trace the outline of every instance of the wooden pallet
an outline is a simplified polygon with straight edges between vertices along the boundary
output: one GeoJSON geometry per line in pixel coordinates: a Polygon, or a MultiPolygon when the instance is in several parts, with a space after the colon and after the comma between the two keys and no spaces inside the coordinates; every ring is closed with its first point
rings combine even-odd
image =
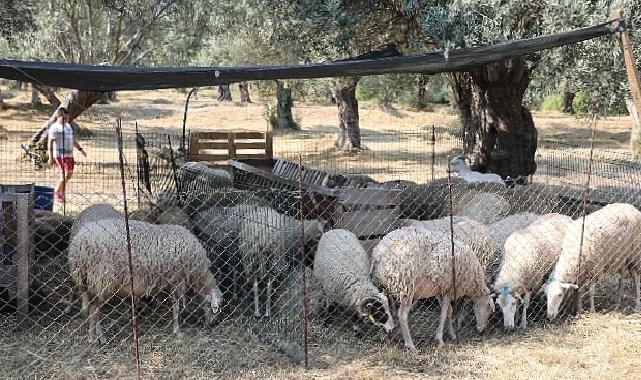
{"type": "Polygon", "coordinates": [[[189,151],[189,160],[194,161],[207,161],[212,162],[225,161],[231,159],[254,159],[256,158],[269,159],[273,158],[273,138],[270,132],[196,132],[190,134],[189,151]]]}
{"type": "Polygon", "coordinates": [[[16,299],[17,312],[16,319],[18,327],[26,327],[28,319],[29,307],[30,264],[33,259],[32,255],[30,227],[34,219],[33,206],[33,184],[28,185],[0,185],[0,287],[7,289],[10,299],[16,299]]]}

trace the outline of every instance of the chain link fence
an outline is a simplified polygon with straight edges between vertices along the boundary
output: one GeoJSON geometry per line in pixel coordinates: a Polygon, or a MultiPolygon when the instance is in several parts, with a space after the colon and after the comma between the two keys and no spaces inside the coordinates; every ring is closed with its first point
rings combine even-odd
{"type": "MultiPolygon", "coordinates": [[[[136,135],[123,131],[124,164],[121,173],[115,136],[106,150],[114,168],[111,177],[101,177],[99,187],[76,188],[66,196],[64,213],[38,210],[31,188],[3,188],[0,217],[2,259],[0,313],[0,343],[4,352],[0,366],[9,378],[133,378],[139,359],[142,378],[297,376],[297,367],[328,368],[342,360],[373,358],[383,366],[417,366],[409,350],[442,356],[434,347],[451,345],[479,350],[485,340],[507,336],[513,330],[537,331],[577,313],[584,298],[592,312],[601,313],[616,308],[626,313],[640,309],[641,225],[641,165],[623,153],[597,149],[590,160],[589,148],[543,140],[537,152],[537,172],[528,184],[509,188],[497,183],[469,183],[447,169],[461,149],[461,137],[442,128],[429,127],[419,131],[363,133],[367,151],[355,156],[339,156],[315,146],[330,136],[304,135],[295,148],[275,141],[275,159],[224,167],[187,162],[182,152],[168,150],[169,139],[144,134],[146,151],[136,147],[136,135]]],[[[171,135],[172,147],[178,147],[181,137],[171,135]]],[[[446,362],[437,370],[449,374],[446,362]]]]}

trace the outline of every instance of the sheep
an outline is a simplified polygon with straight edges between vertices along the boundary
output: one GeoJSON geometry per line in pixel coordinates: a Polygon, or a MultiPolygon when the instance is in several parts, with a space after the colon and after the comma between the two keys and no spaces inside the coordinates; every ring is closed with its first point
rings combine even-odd
{"type": "Polygon", "coordinates": [[[547,297],[547,317],[552,320],[557,316],[565,291],[570,288],[579,289],[576,307],[577,315],[582,311],[580,286],[589,286],[590,304],[590,311],[594,313],[594,292],[596,282],[608,272],[620,272],[625,268],[629,269],[635,283],[636,289],[635,310],[641,311],[640,290],[641,254],[641,212],[632,205],[624,203],[614,203],[586,216],[584,226],[581,219],[574,221],[567,229],[562,245],[562,253],[552,272],[544,289],[547,297]],[[581,242],[581,234],[583,230],[583,242],[581,242]]]}
{"type": "Polygon", "coordinates": [[[449,237],[441,233],[415,227],[401,227],[385,236],[373,250],[370,273],[376,281],[385,288],[389,295],[397,298],[401,304],[398,313],[400,327],[406,348],[413,352],[417,352],[410,334],[408,324],[408,313],[416,300],[432,297],[440,297],[441,309],[440,321],[435,338],[439,346],[443,345],[443,330],[446,318],[448,322],[448,331],[451,338],[456,339],[451,317],[452,309],[451,301],[467,295],[473,300],[477,331],[481,332],[486,328],[489,318],[494,309],[494,304],[490,290],[486,284],[484,271],[477,257],[468,246],[454,241],[454,259],[451,253],[451,243],[449,237]]]}
{"type": "Polygon", "coordinates": [[[499,220],[509,214],[511,207],[510,203],[501,195],[489,192],[477,191],[463,193],[459,196],[454,195],[453,206],[453,214],[475,220],[485,224],[490,224],[499,220]]]}
{"type": "Polygon", "coordinates": [[[458,173],[460,178],[469,183],[488,182],[496,183],[505,186],[504,182],[500,175],[492,173],[482,173],[470,170],[465,161],[470,159],[463,155],[459,155],[454,157],[449,163],[449,167],[448,172],[453,173],[458,173]]]}
{"type": "Polygon", "coordinates": [[[233,178],[229,172],[220,168],[212,168],[200,162],[186,162],[176,172],[181,191],[198,190],[202,191],[206,190],[210,190],[214,188],[231,188],[232,186],[233,178]]]}
{"type": "MultiPolygon", "coordinates": [[[[219,311],[222,301],[222,294],[213,275],[209,271],[209,260],[203,247],[194,235],[181,226],[173,225],[155,225],[139,221],[129,221],[133,270],[133,295],[135,299],[156,294],[162,291],[169,291],[173,297],[173,332],[180,336],[178,319],[183,298],[188,287],[193,289],[200,297],[203,303],[207,323],[211,323],[215,314],[219,311]]],[[[88,223],[81,226],[69,245],[68,256],[71,276],[82,291],[95,295],[89,302],[89,340],[104,343],[100,324],[100,308],[112,295],[131,296],[131,286],[125,225],[123,220],[112,219],[88,223]]]]}
{"type": "Polygon", "coordinates": [[[499,273],[493,287],[498,296],[495,303],[502,309],[505,330],[512,330],[515,324],[514,320],[518,302],[522,302],[522,310],[520,327],[523,329],[527,328],[527,312],[532,292],[541,285],[545,277],[552,269],[561,254],[562,244],[566,230],[572,221],[571,217],[556,213],[543,215],[530,225],[511,234],[505,242],[504,253],[499,273]]]}
{"type": "MultiPolygon", "coordinates": [[[[319,283],[326,301],[331,304],[335,304],[351,312],[358,318],[368,320],[377,326],[384,328],[386,332],[391,332],[394,327],[394,322],[390,312],[388,298],[373,284],[369,275],[370,261],[367,253],[363,248],[357,237],[352,232],[342,229],[336,229],[324,233],[320,239],[313,264],[313,271],[314,279],[319,283]]],[[[356,332],[356,323],[353,328],[356,332]]]]}
{"type": "Polygon", "coordinates": [[[87,223],[100,220],[124,218],[123,214],[115,209],[112,205],[104,203],[92,205],[86,208],[81,212],[78,215],[75,219],[70,232],[70,240],[75,235],[81,226],[87,223]]]}
{"type": "Polygon", "coordinates": [[[488,227],[494,244],[494,250],[498,257],[500,257],[503,251],[504,245],[509,236],[516,231],[526,227],[536,221],[539,217],[539,215],[531,212],[523,212],[510,215],[489,225],[488,227]]]}
{"type": "MultiPolygon", "coordinates": [[[[124,214],[116,210],[112,205],[104,203],[92,205],[84,209],[75,219],[70,232],[70,236],[69,240],[71,241],[81,227],[88,223],[105,220],[120,219],[124,220],[124,214]]],[[[89,302],[87,293],[81,290],[81,298],[82,302],[81,311],[85,316],[88,312],[89,302]]],[[[73,291],[70,291],[68,297],[68,303],[64,311],[67,315],[71,312],[74,302],[74,298],[73,291]]]]}
{"type": "Polygon", "coordinates": [[[268,207],[256,206],[244,213],[239,232],[239,253],[245,275],[249,278],[252,284],[254,299],[254,316],[260,316],[259,303],[259,281],[267,281],[265,317],[270,317],[270,303],[273,281],[279,277],[286,274],[291,264],[297,259],[301,243],[305,245],[320,237],[322,230],[322,224],[317,220],[304,222],[303,242],[300,241],[300,222],[292,217],[282,214],[268,207]]]}

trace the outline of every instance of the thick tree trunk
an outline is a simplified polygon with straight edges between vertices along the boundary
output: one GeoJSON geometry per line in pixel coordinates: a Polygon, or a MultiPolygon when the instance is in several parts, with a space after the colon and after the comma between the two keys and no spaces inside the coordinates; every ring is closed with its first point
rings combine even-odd
{"type": "Polygon", "coordinates": [[[34,109],[39,107],[42,103],[40,102],[39,93],[35,86],[32,85],[31,88],[31,97],[30,106],[34,109]]]}
{"type": "Polygon", "coordinates": [[[239,83],[239,85],[240,99],[241,103],[252,103],[251,98],[250,100],[249,89],[247,83],[239,83]]]}
{"type": "Polygon", "coordinates": [[[574,115],[575,111],[573,107],[573,101],[575,97],[576,94],[574,92],[566,91],[564,93],[564,97],[563,101],[562,110],[563,113],[570,113],[574,115]]]}
{"type": "Polygon", "coordinates": [[[274,129],[299,129],[299,127],[293,118],[292,108],[293,104],[291,89],[287,87],[285,82],[280,81],[276,81],[277,87],[276,96],[277,94],[276,117],[275,122],[271,123],[274,129]]]}
{"type": "Polygon", "coordinates": [[[355,94],[357,84],[360,78],[349,78],[338,83],[333,93],[336,100],[339,116],[338,134],[335,146],[338,150],[346,152],[357,152],[363,150],[361,143],[361,137],[359,119],[358,103],[355,94]]]}
{"type": "MultiPolygon", "coordinates": [[[[98,92],[77,90],[70,90],[66,98],[60,105],[65,107],[69,112],[69,118],[70,122],[74,121],[78,116],[92,105],[102,98],[103,94],[102,92],[98,92]]],[[[47,140],[47,132],[49,127],[56,122],[55,111],[54,112],[47,122],[44,123],[40,130],[33,135],[31,139],[31,142],[40,144],[46,146],[47,140]]],[[[77,126],[76,122],[71,125],[77,126]]]]}
{"type": "Polygon", "coordinates": [[[630,152],[638,159],[641,155],[641,125],[639,121],[639,117],[637,108],[632,100],[626,99],[626,104],[628,111],[632,120],[632,124],[630,140],[630,152]]]}
{"type": "Polygon", "coordinates": [[[535,155],[537,144],[537,132],[530,111],[523,106],[523,96],[530,80],[530,70],[521,58],[485,66],[469,73],[458,73],[450,74],[454,93],[461,115],[464,133],[464,151],[472,159],[472,170],[497,173],[505,179],[509,178],[522,182],[536,171],[535,155]]]}
{"type": "Polygon", "coordinates": [[[36,85],[32,84],[48,101],[53,108],[56,109],[60,106],[61,103],[54,91],[51,87],[43,86],[36,85]]]}
{"type": "Polygon", "coordinates": [[[425,110],[428,108],[427,105],[426,94],[429,76],[425,74],[420,74],[418,78],[418,88],[416,100],[416,108],[419,110],[425,110]]]}
{"type": "Polygon", "coordinates": [[[219,85],[218,90],[219,94],[218,99],[218,101],[232,101],[232,97],[230,87],[229,85],[219,85]]]}

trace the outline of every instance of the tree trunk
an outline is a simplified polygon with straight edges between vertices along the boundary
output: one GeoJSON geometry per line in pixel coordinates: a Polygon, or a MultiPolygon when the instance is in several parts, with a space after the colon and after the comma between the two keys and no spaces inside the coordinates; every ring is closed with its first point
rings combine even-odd
{"type": "Polygon", "coordinates": [[[245,83],[239,83],[240,99],[241,103],[252,103],[251,99],[250,98],[248,85],[245,83]]]}
{"type": "Polygon", "coordinates": [[[108,96],[108,100],[113,102],[117,100],[117,92],[115,91],[111,91],[107,92],[108,96]]]}
{"type": "Polygon", "coordinates": [[[36,108],[42,104],[40,101],[39,97],[39,93],[35,86],[32,85],[31,88],[31,99],[30,104],[31,108],[35,109],[36,108]]]}
{"type": "Polygon", "coordinates": [[[36,85],[32,84],[48,101],[53,108],[56,109],[60,106],[61,103],[54,91],[51,87],[43,86],[36,85]]]}
{"type": "Polygon", "coordinates": [[[575,111],[573,107],[573,101],[575,97],[576,94],[574,92],[566,91],[564,93],[564,97],[563,101],[562,110],[563,113],[570,113],[574,115],[575,111]]]}
{"type": "MultiPolygon", "coordinates": [[[[103,94],[102,92],[98,92],[77,90],[70,90],[65,100],[60,105],[65,107],[69,112],[69,121],[71,122],[92,105],[102,98],[103,94]]],[[[56,122],[55,110],[51,117],[43,125],[40,130],[33,135],[30,142],[37,142],[46,147],[47,139],[47,132],[49,127],[56,122]]],[[[77,126],[76,122],[71,125],[77,126]]]]}
{"type": "Polygon", "coordinates": [[[464,136],[464,151],[472,159],[472,169],[481,172],[491,172],[499,174],[505,179],[510,178],[521,183],[536,171],[535,155],[537,144],[537,132],[530,112],[523,104],[523,96],[530,80],[530,70],[523,59],[515,59],[485,66],[468,73],[454,73],[449,75],[453,85],[453,89],[462,120],[464,136]]]}
{"type": "Polygon", "coordinates": [[[219,95],[218,97],[218,101],[232,101],[232,97],[230,87],[229,85],[219,85],[218,88],[219,95]]]}
{"type": "Polygon", "coordinates": [[[626,99],[626,105],[629,113],[632,120],[632,124],[630,140],[630,151],[634,156],[637,160],[641,154],[641,126],[638,111],[633,101],[629,99],[626,99]]]}
{"type": "Polygon", "coordinates": [[[276,116],[276,120],[272,124],[273,129],[294,129],[298,131],[299,127],[293,118],[292,108],[293,104],[291,89],[287,87],[285,82],[280,81],[276,81],[277,87],[276,96],[277,94],[276,116]]]}
{"type": "Polygon", "coordinates": [[[338,150],[346,152],[357,152],[363,150],[361,143],[361,136],[359,122],[359,118],[358,103],[355,94],[357,84],[360,78],[349,78],[338,83],[334,91],[334,97],[336,100],[339,116],[338,134],[335,146],[338,150]]]}
{"type": "Polygon", "coordinates": [[[425,74],[419,74],[418,81],[418,90],[416,100],[416,106],[418,110],[425,110],[428,108],[427,105],[426,94],[429,76],[425,74]]]}

